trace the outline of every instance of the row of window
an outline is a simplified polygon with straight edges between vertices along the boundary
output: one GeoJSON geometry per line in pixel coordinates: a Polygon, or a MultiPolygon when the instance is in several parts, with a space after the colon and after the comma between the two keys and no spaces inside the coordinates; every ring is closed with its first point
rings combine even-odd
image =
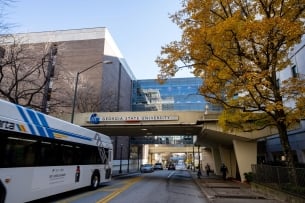
{"type": "Polygon", "coordinates": [[[59,140],[44,138],[36,136],[26,135],[14,132],[4,131],[0,131],[0,168],[7,167],[19,167],[42,166],[71,165],[101,164],[105,164],[109,157],[109,149],[104,149],[106,157],[101,157],[97,146],[93,146],[76,143],[67,142],[59,140]]]}

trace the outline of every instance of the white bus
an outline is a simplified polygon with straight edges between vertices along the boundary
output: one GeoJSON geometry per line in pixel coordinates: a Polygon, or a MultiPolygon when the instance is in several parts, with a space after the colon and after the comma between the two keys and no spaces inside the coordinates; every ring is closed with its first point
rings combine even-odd
{"type": "Polygon", "coordinates": [[[111,181],[112,167],[112,143],[110,137],[70,123],[15,104],[0,100],[0,203],[18,203],[31,201],[76,189],[83,187],[90,186],[94,189],[98,187],[100,183],[111,181]]]}

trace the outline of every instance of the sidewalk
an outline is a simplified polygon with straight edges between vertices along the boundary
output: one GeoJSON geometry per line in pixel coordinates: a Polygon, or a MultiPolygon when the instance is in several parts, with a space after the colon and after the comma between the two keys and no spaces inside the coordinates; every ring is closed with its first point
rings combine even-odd
{"type": "Polygon", "coordinates": [[[224,180],[219,176],[212,174],[209,176],[203,175],[199,180],[197,177],[197,171],[189,171],[192,177],[197,184],[200,188],[202,192],[208,200],[209,202],[214,203],[279,203],[282,201],[275,200],[270,197],[266,197],[259,193],[253,192],[250,185],[236,181],[228,180],[224,180]]]}

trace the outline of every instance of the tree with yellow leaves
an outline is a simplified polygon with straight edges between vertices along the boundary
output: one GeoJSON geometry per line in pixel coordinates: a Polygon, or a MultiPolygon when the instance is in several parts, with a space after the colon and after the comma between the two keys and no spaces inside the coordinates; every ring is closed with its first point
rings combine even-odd
{"type": "Polygon", "coordinates": [[[238,129],[244,131],[260,130],[269,126],[277,127],[282,147],[289,168],[292,182],[296,181],[293,158],[287,132],[289,127],[297,123],[304,115],[305,81],[302,75],[290,78],[284,81],[279,81],[277,73],[292,65],[289,55],[295,45],[301,42],[301,38],[304,34],[305,0],[182,0],[182,9],[170,17],[183,31],[181,40],[172,42],[161,48],[161,56],[157,57],[156,62],[160,68],[159,81],[163,80],[173,76],[183,67],[191,68],[195,76],[202,77],[204,82],[200,90],[201,94],[211,103],[221,104],[224,108],[220,121],[224,129],[238,129]],[[179,67],[175,64],[184,64],[179,67]]]}

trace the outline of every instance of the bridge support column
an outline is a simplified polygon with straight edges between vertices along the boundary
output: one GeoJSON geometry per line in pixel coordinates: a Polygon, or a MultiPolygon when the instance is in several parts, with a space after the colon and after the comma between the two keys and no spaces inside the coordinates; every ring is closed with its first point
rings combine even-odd
{"type": "Polygon", "coordinates": [[[219,172],[220,170],[220,165],[223,163],[227,166],[228,170],[227,177],[237,178],[236,177],[236,159],[235,155],[234,150],[232,147],[228,147],[220,146],[219,149],[221,161],[219,164],[218,169],[219,172]]]}
{"type": "Polygon", "coordinates": [[[219,149],[218,147],[213,147],[211,148],[212,154],[212,156],[214,161],[213,166],[214,164],[214,174],[219,175],[220,175],[220,169],[221,159],[219,149]]]}
{"type": "Polygon", "coordinates": [[[237,140],[233,140],[233,144],[238,166],[241,179],[241,181],[245,181],[244,173],[251,172],[251,165],[257,163],[257,142],[246,142],[237,140]]]}

